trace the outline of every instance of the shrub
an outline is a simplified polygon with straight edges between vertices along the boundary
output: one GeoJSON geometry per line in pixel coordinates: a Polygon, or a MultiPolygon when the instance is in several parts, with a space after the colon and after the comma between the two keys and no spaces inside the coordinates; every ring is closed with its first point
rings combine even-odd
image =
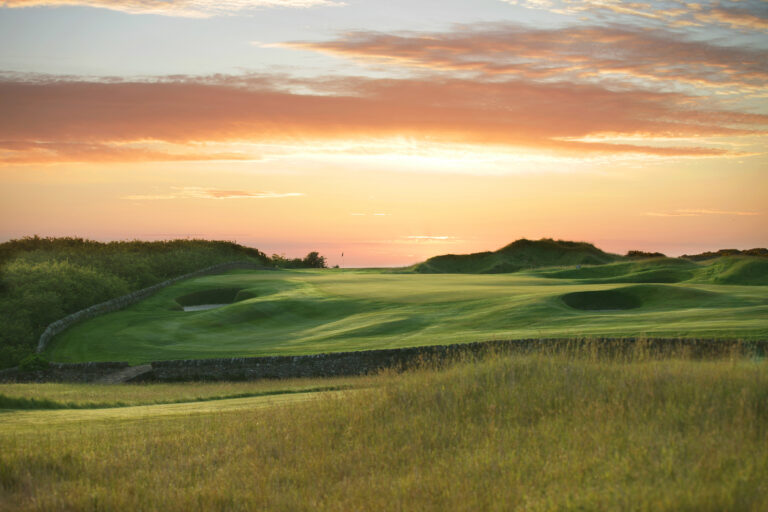
{"type": "Polygon", "coordinates": [[[19,364],[19,368],[23,371],[35,371],[44,370],[49,367],[49,363],[44,357],[39,354],[34,353],[27,356],[21,360],[19,364]]]}

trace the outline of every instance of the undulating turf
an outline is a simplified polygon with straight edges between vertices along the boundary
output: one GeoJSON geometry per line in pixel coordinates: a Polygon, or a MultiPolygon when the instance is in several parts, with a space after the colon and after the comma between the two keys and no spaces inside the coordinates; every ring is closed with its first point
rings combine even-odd
{"type": "MultiPolygon", "coordinates": [[[[56,338],[45,355],[54,361],[127,361],[134,363],[158,360],[259,355],[290,355],[519,338],[603,336],[694,337],[750,339],[768,337],[768,286],[714,285],[703,277],[700,282],[670,283],[594,283],[572,278],[542,276],[531,273],[483,275],[449,274],[398,274],[381,272],[324,270],[320,271],[239,271],[195,279],[169,287],[151,298],[122,311],[98,317],[77,325],[56,338]],[[236,301],[221,308],[194,312],[182,312],[181,305],[221,302],[223,297],[236,301]]],[[[565,271],[592,275],[595,270],[573,268],[565,271]]],[[[694,274],[706,271],[708,265],[692,264],[694,274]]]]}
{"type": "Polygon", "coordinates": [[[359,391],[80,411],[21,411],[0,413],[0,510],[161,510],[166,511],[229,510],[510,510],[765,511],[768,505],[768,363],[741,359],[706,361],[646,359],[640,352],[634,359],[618,361],[581,355],[547,354],[492,358],[439,371],[425,370],[373,378],[375,385],[359,391]]]}

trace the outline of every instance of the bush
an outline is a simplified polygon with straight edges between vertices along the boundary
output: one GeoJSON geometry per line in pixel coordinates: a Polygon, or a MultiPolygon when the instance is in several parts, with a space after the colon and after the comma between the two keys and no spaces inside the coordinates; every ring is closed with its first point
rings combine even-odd
{"type": "Polygon", "coordinates": [[[25,371],[38,371],[47,369],[49,367],[49,363],[44,357],[39,354],[33,353],[24,358],[20,361],[19,366],[20,370],[25,371]]]}

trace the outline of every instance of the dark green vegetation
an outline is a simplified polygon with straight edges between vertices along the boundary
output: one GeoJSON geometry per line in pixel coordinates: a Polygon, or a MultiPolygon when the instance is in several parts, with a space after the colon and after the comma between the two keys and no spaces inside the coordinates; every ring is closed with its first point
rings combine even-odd
{"type": "MultiPolygon", "coordinates": [[[[499,357],[460,364],[438,371],[429,368],[398,375],[380,375],[361,382],[367,389],[103,409],[14,411],[0,412],[0,507],[4,510],[291,510],[516,510],[765,511],[768,504],[768,362],[739,359],[693,361],[678,357],[658,359],[641,351],[622,359],[595,358],[589,350],[582,353],[499,357]]],[[[79,386],[78,393],[92,393],[96,400],[146,402],[146,396],[167,401],[184,396],[233,395],[204,383],[155,389],[151,386],[79,386]]],[[[57,399],[73,391],[69,385],[50,385],[43,391],[26,390],[15,393],[57,399]]]]}
{"type": "Polygon", "coordinates": [[[296,258],[287,258],[283,255],[273,254],[270,259],[272,264],[277,267],[284,268],[290,268],[294,269],[301,268],[327,268],[325,257],[314,251],[309,253],[304,259],[296,258]]]}
{"type": "Polygon", "coordinates": [[[605,253],[591,244],[583,242],[574,242],[546,239],[535,241],[521,239],[493,252],[483,252],[464,255],[443,255],[434,257],[413,267],[414,271],[420,273],[505,273],[542,267],[570,265],[597,265],[619,260],[620,256],[605,253]]]}
{"type": "Polygon", "coordinates": [[[768,339],[768,287],[713,284],[713,277],[721,276],[706,264],[684,262],[683,270],[700,279],[683,283],[638,283],[635,277],[658,259],[557,271],[543,270],[491,275],[461,274],[418,274],[344,270],[238,271],[188,280],[166,288],[150,298],[124,310],[85,321],[56,337],[44,355],[53,361],[126,361],[137,363],[157,360],[266,355],[291,355],[507,339],[555,337],[675,337],[735,339],[768,339]],[[182,305],[227,303],[215,309],[191,312],[180,311],[182,305]],[[547,274],[574,271],[585,280],[547,274]],[[610,278],[595,277],[595,270],[602,269],[610,278]]]}

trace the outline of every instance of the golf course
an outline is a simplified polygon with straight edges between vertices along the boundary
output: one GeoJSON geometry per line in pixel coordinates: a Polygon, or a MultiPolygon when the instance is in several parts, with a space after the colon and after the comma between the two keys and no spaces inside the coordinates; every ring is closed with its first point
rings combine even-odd
{"type": "Polygon", "coordinates": [[[403,268],[312,268],[322,257],[290,260],[232,244],[198,241],[101,243],[76,239],[31,238],[0,245],[3,267],[0,303],[9,321],[5,336],[20,332],[10,356],[30,350],[50,322],[104,300],[119,300],[159,283],[165,283],[125,307],[79,321],[52,337],[42,352],[25,356],[0,384],[0,509],[17,510],[481,510],[764,510],[768,503],[768,363],[760,347],[768,337],[768,260],[761,249],[719,252],[678,258],[646,253],[608,254],[584,242],[518,240],[494,252],[437,256],[403,268]],[[178,363],[196,368],[204,363],[234,367],[242,356],[328,356],[266,359],[312,360],[370,350],[523,339],[535,350],[466,352],[368,371],[352,365],[348,373],[258,378],[234,371],[221,376],[125,382],[88,377],[87,369],[99,364],[69,365],[69,380],[56,377],[57,363],[125,362],[160,373],[178,363]],[[696,354],[682,344],[664,346],[672,339],[704,342],[712,351],[696,354]],[[204,271],[240,261],[249,268],[204,271]]]}
{"type": "Polygon", "coordinates": [[[766,260],[748,257],[731,257],[700,263],[671,258],[627,261],[591,266],[547,267],[507,274],[422,274],[409,271],[336,269],[258,271],[240,270],[182,281],[131,307],[77,324],[55,338],[44,355],[52,360],[66,362],[103,361],[127,361],[133,364],[159,360],[268,355],[294,355],[483,341],[495,339],[611,337],[674,337],[753,340],[768,338],[768,287],[749,285],[750,279],[765,279],[765,274],[751,276],[758,271],[765,272],[766,260]]]}

